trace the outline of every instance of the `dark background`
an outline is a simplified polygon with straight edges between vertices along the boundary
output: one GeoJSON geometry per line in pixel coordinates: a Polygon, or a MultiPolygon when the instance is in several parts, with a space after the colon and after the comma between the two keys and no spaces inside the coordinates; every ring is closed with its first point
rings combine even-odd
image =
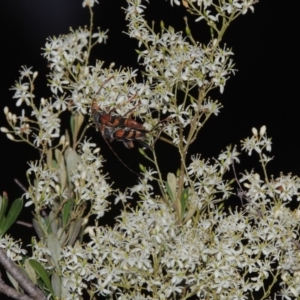
{"type": "MultiPolygon", "coordinates": [[[[251,135],[251,128],[266,125],[268,134],[273,140],[272,154],[276,158],[269,166],[269,173],[277,176],[280,172],[298,174],[300,169],[299,156],[299,133],[300,122],[299,115],[300,107],[298,97],[299,78],[298,73],[298,49],[295,44],[299,36],[298,32],[299,22],[297,11],[288,6],[288,1],[283,5],[274,4],[274,0],[264,0],[255,6],[255,14],[249,13],[237,19],[226,33],[224,41],[235,53],[234,59],[238,73],[228,81],[223,94],[216,96],[224,106],[219,117],[212,117],[200,133],[198,142],[193,145],[191,153],[202,153],[203,157],[215,157],[229,144],[238,144],[241,139],[251,135]]],[[[46,85],[47,62],[40,54],[47,37],[68,33],[70,26],[75,28],[89,24],[88,8],[82,9],[82,0],[30,0],[2,1],[0,8],[1,62],[1,84],[0,95],[1,103],[0,126],[7,126],[2,107],[9,106],[12,111],[16,109],[10,88],[18,78],[21,65],[33,66],[40,74],[36,83],[36,99],[49,96],[50,92],[46,85]]],[[[122,66],[138,68],[135,52],[138,44],[122,32],[126,25],[121,7],[126,5],[125,0],[99,0],[100,4],[95,6],[95,27],[100,26],[102,30],[109,29],[107,45],[96,47],[93,59],[105,60],[109,64],[114,61],[117,67],[122,66]]],[[[18,178],[26,187],[26,177],[27,161],[37,159],[39,154],[25,144],[10,142],[2,132],[0,138],[1,151],[0,192],[6,191],[11,201],[23,193],[14,182],[14,178],[18,178]]],[[[136,176],[123,167],[107,146],[100,135],[91,129],[88,133],[101,148],[103,156],[107,159],[106,170],[117,187],[125,187],[136,182],[136,176]]],[[[159,21],[164,18],[165,26],[171,25],[177,30],[184,30],[184,10],[176,6],[172,8],[167,1],[154,1],[150,0],[151,4],[146,13],[149,19],[159,21]]],[[[138,172],[138,152],[137,147],[131,150],[126,149],[121,143],[113,143],[112,146],[125,163],[138,172]]],[[[177,166],[172,150],[158,141],[156,146],[161,150],[161,160],[164,166],[164,172],[175,171],[177,166]]],[[[193,18],[189,15],[189,23],[195,38],[201,42],[207,38],[207,28],[193,22],[193,18]]],[[[255,154],[249,158],[244,154],[241,166],[237,167],[239,172],[246,168],[260,170],[255,154]]],[[[18,225],[14,225],[14,235],[22,239],[24,230],[18,225]]],[[[31,219],[30,208],[25,208],[21,218],[27,221],[31,219]]]]}

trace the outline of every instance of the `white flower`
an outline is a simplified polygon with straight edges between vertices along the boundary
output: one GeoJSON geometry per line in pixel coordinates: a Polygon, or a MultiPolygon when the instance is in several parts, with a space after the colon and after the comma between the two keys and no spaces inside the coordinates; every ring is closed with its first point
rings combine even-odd
{"type": "Polygon", "coordinates": [[[99,44],[100,43],[106,43],[107,38],[108,38],[107,34],[108,30],[107,30],[104,32],[99,31],[98,33],[94,33],[92,36],[92,38],[96,38],[99,44]]]}
{"type": "Polygon", "coordinates": [[[118,194],[116,196],[114,203],[117,204],[120,200],[124,205],[129,199],[133,199],[134,198],[128,195],[125,194],[127,193],[123,193],[119,191],[118,190],[118,194]]]}

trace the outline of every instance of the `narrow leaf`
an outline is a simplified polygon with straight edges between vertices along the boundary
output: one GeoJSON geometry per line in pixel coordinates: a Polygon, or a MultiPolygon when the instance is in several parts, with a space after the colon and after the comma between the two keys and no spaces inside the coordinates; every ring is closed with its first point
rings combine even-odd
{"type": "Polygon", "coordinates": [[[3,215],[0,220],[0,238],[5,234],[6,220],[6,219],[5,215],[3,215]]]}
{"type": "Polygon", "coordinates": [[[49,234],[47,242],[47,246],[50,251],[51,255],[51,257],[56,267],[59,268],[58,263],[61,251],[61,246],[58,239],[53,233],[49,234]]]}
{"type": "Polygon", "coordinates": [[[20,291],[19,284],[12,275],[9,275],[11,274],[7,271],[6,270],[6,274],[9,280],[15,289],[15,290],[20,291]]]}
{"type": "Polygon", "coordinates": [[[74,223],[70,226],[69,233],[70,231],[69,236],[68,245],[72,246],[74,243],[80,231],[83,221],[82,217],[81,219],[79,219],[74,223]]]}
{"type": "Polygon", "coordinates": [[[33,259],[29,259],[29,262],[32,268],[35,270],[42,280],[52,295],[52,296],[55,300],[55,295],[53,290],[51,284],[49,277],[45,269],[38,261],[33,259]]]}
{"type": "Polygon", "coordinates": [[[75,120],[73,114],[70,119],[70,125],[72,136],[74,134],[75,128],[75,120]]]}
{"type": "Polygon", "coordinates": [[[142,164],[139,164],[139,167],[142,172],[145,172],[146,169],[145,168],[142,164]]]}
{"type": "Polygon", "coordinates": [[[181,195],[181,219],[185,218],[184,217],[185,212],[186,210],[188,199],[189,192],[188,192],[189,190],[188,189],[184,189],[181,195]]]}
{"type": "Polygon", "coordinates": [[[37,278],[36,273],[34,269],[30,264],[29,259],[26,259],[24,263],[24,268],[30,279],[34,284],[37,284],[37,278]]]}
{"type": "Polygon", "coordinates": [[[55,272],[51,277],[51,281],[52,287],[54,291],[56,297],[60,298],[61,294],[61,282],[59,277],[55,272]]]}
{"type": "Polygon", "coordinates": [[[188,221],[194,214],[197,208],[196,202],[198,197],[197,193],[194,192],[191,198],[190,199],[189,203],[189,207],[187,211],[187,214],[185,216],[184,223],[188,221]]]}
{"type": "Polygon", "coordinates": [[[42,228],[36,219],[34,219],[32,220],[33,226],[39,238],[40,240],[41,238],[41,240],[45,238],[45,236],[44,232],[42,228]]]}
{"type": "Polygon", "coordinates": [[[72,206],[73,202],[70,198],[64,205],[63,210],[63,227],[65,227],[69,219],[70,213],[72,206]]]}
{"type": "Polygon", "coordinates": [[[172,201],[174,202],[176,198],[176,194],[177,182],[176,176],[172,173],[168,173],[167,177],[166,188],[169,196],[172,201]]]}
{"type": "Polygon", "coordinates": [[[52,211],[51,210],[49,214],[48,218],[49,217],[51,232],[56,235],[57,234],[58,226],[56,216],[56,214],[52,211]]]}
{"type": "Polygon", "coordinates": [[[65,162],[64,156],[60,154],[60,159],[58,161],[59,168],[60,170],[59,174],[60,180],[60,186],[61,190],[64,190],[67,184],[67,172],[65,162]]]}
{"type": "Polygon", "coordinates": [[[152,162],[153,161],[146,153],[142,148],[138,148],[138,150],[142,156],[146,158],[147,159],[152,162]]]}
{"type": "Polygon", "coordinates": [[[170,199],[171,199],[172,202],[174,202],[174,197],[171,189],[167,181],[166,183],[166,189],[170,199]]]}
{"type": "Polygon", "coordinates": [[[0,195],[0,220],[1,220],[5,213],[7,208],[8,203],[8,199],[4,194],[2,198],[0,195]]]}
{"type": "Polygon", "coordinates": [[[6,219],[5,226],[3,226],[2,230],[2,234],[6,233],[9,228],[13,225],[20,213],[23,207],[23,199],[21,198],[17,198],[12,204],[8,212],[6,219]]]}
{"type": "Polygon", "coordinates": [[[70,177],[75,170],[76,170],[79,159],[77,152],[70,147],[68,147],[65,152],[65,158],[67,170],[67,174],[70,182],[70,177]]]}
{"type": "Polygon", "coordinates": [[[67,234],[63,230],[61,227],[58,231],[58,235],[60,244],[64,247],[66,243],[68,235],[67,237],[67,234]]]}
{"type": "Polygon", "coordinates": [[[63,158],[61,151],[59,149],[55,149],[54,154],[55,154],[55,158],[58,164],[60,165],[60,162],[63,158]]]}

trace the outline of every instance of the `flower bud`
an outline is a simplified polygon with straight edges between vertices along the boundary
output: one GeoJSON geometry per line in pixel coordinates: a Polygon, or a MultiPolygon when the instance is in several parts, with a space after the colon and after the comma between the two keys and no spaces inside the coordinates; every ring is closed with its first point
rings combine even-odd
{"type": "Polygon", "coordinates": [[[93,237],[91,238],[95,237],[95,233],[93,228],[91,226],[87,227],[84,231],[84,233],[88,233],[90,237],[93,237]]]}
{"type": "Polygon", "coordinates": [[[2,127],[0,128],[1,132],[6,133],[8,132],[8,129],[4,127],[2,127]]]}
{"type": "Polygon", "coordinates": [[[95,154],[99,153],[100,149],[99,147],[97,149],[96,147],[93,151],[93,154],[95,154]]]}
{"type": "Polygon", "coordinates": [[[192,220],[190,218],[186,223],[186,227],[190,227],[192,223],[192,220]]]}
{"type": "Polygon", "coordinates": [[[258,135],[258,132],[256,128],[254,127],[253,126],[252,131],[253,135],[256,136],[258,135]]]}
{"type": "Polygon", "coordinates": [[[6,107],[8,106],[4,107],[4,114],[7,115],[9,111],[8,107],[6,107]]]}
{"type": "Polygon", "coordinates": [[[65,135],[62,135],[59,142],[60,145],[64,145],[65,143],[65,135]]]}
{"type": "Polygon", "coordinates": [[[7,138],[13,141],[15,140],[14,136],[8,133],[6,136],[7,136],[7,138]]]}
{"type": "Polygon", "coordinates": [[[33,74],[33,79],[34,79],[38,76],[38,72],[36,70],[33,74]]]}
{"type": "Polygon", "coordinates": [[[55,189],[58,194],[60,193],[60,186],[59,185],[55,185],[55,189]]]}
{"type": "Polygon", "coordinates": [[[261,127],[260,130],[260,136],[263,136],[266,132],[266,126],[265,125],[261,127]]]}
{"type": "Polygon", "coordinates": [[[279,209],[277,210],[276,210],[274,214],[274,218],[277,219],[281,212],[281,210],[279,209]]]}
{"type": "Polygon", "coordinates": [[[289,275],[286,271],[285,274],[284,272],[281,276],[281,279],[285,282],[287,282],[289,275]]]}

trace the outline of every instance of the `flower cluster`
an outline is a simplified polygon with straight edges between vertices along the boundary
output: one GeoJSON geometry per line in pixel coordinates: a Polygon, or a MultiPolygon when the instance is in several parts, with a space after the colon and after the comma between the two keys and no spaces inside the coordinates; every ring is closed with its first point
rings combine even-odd
{"type": "Polygon", "coordinates": [[[21,261],[27,253],[27,251],[26,250],[21,248],[21,243],[17,241],[14,240],[11,236],[7,235],[4,236],[4,237],[0,239],[0,248],[4,250],[9,258],[13,261],[21,261]]]}
{"type": "MultiPolygon", "coordinates": [[[[228,1],[224,0],[218,1],[218,5],[216,5],[214,0],[185,0],[183,4],[191,13],[197,15],[201,15],[195,20],[199,21],[203,19],[207,21],[214,22],[219,21],[219,18],[222,17],[227,16],[228,18],[232,17],[236,17],[241,14],[246,14],[250,10],[254,13],[254,4],[258,2],[257,0],[238,0],[228,1]]],[[[180,1],[176,0],[170,0],[171,5],[173,5],[173,1],[176,5],[180,5],[180,1]]]]}

